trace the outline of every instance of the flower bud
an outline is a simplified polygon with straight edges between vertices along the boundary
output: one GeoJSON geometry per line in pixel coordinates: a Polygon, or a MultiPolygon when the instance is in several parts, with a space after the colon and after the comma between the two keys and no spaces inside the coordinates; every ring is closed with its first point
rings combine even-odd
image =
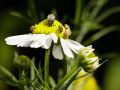
{"type": "Polygon", "coordinates": [[[80,61],[81,65],[84,70],[84,71],[88,72],[92,72],[93,71],[99,67],[99,58],[96,56],[95,55],[93,51],[95,50],[91,48],[93,47],[92,46],[88,46],[88,47],[81,48],[79,51],[77,59],[80,61]]]}
{"type": "Polygon", "coordinates": [[[14,62],[15,66],[19,68],[20,69],[28,69],[30,66],[30,60],[27,56],[23,55],[19,55],[21,56],[15,56],[14,62]]]}

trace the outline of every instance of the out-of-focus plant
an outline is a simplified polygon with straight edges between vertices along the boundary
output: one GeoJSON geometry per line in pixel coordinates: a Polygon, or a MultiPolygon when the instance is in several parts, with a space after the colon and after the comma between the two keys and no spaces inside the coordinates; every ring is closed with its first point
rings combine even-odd
{"type": "Polygon", "coordinates": [[[86,45],[88,45],[96,41],[105,35],[113,31],[118,30],[119,30],[120,26],[119,28],[119,25],[112,25],[107,27],[103,24],[101,22],[105,20],[107,18],[113,14],[120,12],[120,7],[118,6],[116,6],[104,11],[105,12],[100,12],[100,11],[108,1],[109,0],[89,0],[88,4],[87,4],[85,8],[82,4],[83,2],[83,0],[76,0],[76,11],[75,18],[73,22],[73,23],[75,26],[76,33],[75,35],[76,39],[78,42],[82,42],[86,45]],[[89,32],[93,32],[93,31],[95,32],[90,38],[84,41],[83,40],[85,37],[89,32]],[[79,28],[76,28],[77,27],[79,28]]]}

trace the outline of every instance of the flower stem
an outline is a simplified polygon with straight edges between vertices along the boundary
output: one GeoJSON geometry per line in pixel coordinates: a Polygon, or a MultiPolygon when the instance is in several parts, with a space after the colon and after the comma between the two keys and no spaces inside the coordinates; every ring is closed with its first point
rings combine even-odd
{"type": "Polygon", "coordinates": [[[63,67],[64,75],[66,75],[67,71],[67,61],[65,55],[64,56],[63,63],[63,67]]]}
{"type": "Polygon", "coordinates": [[[67,90],[67,89],[70,85],[72,82],[73,81],[75,80],[78,74],[82,69],[82,67],[81,67],[76,70],[76,71],[70,78],[67,82],[62,88],[62,90],[67,90]]]}
{"type": "Polygon", "coordinates": [[[22,86],[21,84],[21,90],[28,90],[26,83],[26,78],[25,77],[26,73],[25,75],[25,70],[21,69],[19,71],[19,79],[22,83],[25,82],[22,86]]]}
{"type": "Polygon", "coordinates": [[[50,53],[51,49],[49,49],[45,51],[45,55],[44,66],[44,80],[47,85],[48,85],[49,79],[49,61],[50,53]]]}
{"type": "MultiPolygon", "coordinates": [[[[30,79],[32,82],[35,78],[35,71],[33,65],[31,65],[30,68],[30,79]]],[[[34,59],[34,57],[31,62],[34,64],[35,60],[34,59]]],[[[34,90],[34,89],[31,85],[30,90],[34,90]]],[[[34,82],[33,81],[33,83],[34,83],[34,82]]]]}
{"type": "Polygon", "coordinates": [[[70,72],[69,72],[59,81],[57,85],[54,89],[54,90],[58,90],[63,84],[63,83],[71,77],[80,66],[80,65],[79,61],[78,63],[74,65],[70,72]]]}
{"type": "Polygon", "coordinates": [[[33,66],[35,70],[36,74],[41,82],[48,88],[46,84],[43,80],[41,76],[40,76],[38,71],[34,64],[33,63],[32,61],[31,63],[33,66]]]}

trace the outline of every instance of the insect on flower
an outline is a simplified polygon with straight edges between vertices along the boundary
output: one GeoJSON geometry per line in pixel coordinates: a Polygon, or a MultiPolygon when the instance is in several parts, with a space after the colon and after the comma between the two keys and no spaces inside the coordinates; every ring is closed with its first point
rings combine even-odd
{"type": "Polygon", "coordinates": [[[49,26],[53,26],[52,25],[55,19],[55,15],[53,14],[49,14],[47,17],[48,21],[47,25],[49,26]]]}
{"type": "Polygon", "coordinates": [[[60,34],[63,30],[62,26],[58,26],[58,30],[60,31],[60,34]]]}
{"type": "Polygon", "coordinates": [[[71,31],[69,25],[67,24],[63,25],[65,26],[65,33],[64,31],[65,36],[69,37],[71,35],[71,31]]]}

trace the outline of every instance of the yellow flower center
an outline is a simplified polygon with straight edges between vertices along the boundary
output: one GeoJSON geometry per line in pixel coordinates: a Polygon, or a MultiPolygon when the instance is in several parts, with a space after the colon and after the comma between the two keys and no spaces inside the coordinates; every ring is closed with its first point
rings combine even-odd
{"type": "Polygon", "coordinates": [[[68,38],[71,33],[71,32],[68,28],[68,26],[67,28],[65,24],[65,27],[58,21],[56,19],[52,22],[51,22],[47,19],[43,20],[45,21],[40,22],[40,23],[35,25],[32,31],[33,34],[46,34],[55,33],[58,37],[62,38],[60,37],[64,38],[68,38]]]}

